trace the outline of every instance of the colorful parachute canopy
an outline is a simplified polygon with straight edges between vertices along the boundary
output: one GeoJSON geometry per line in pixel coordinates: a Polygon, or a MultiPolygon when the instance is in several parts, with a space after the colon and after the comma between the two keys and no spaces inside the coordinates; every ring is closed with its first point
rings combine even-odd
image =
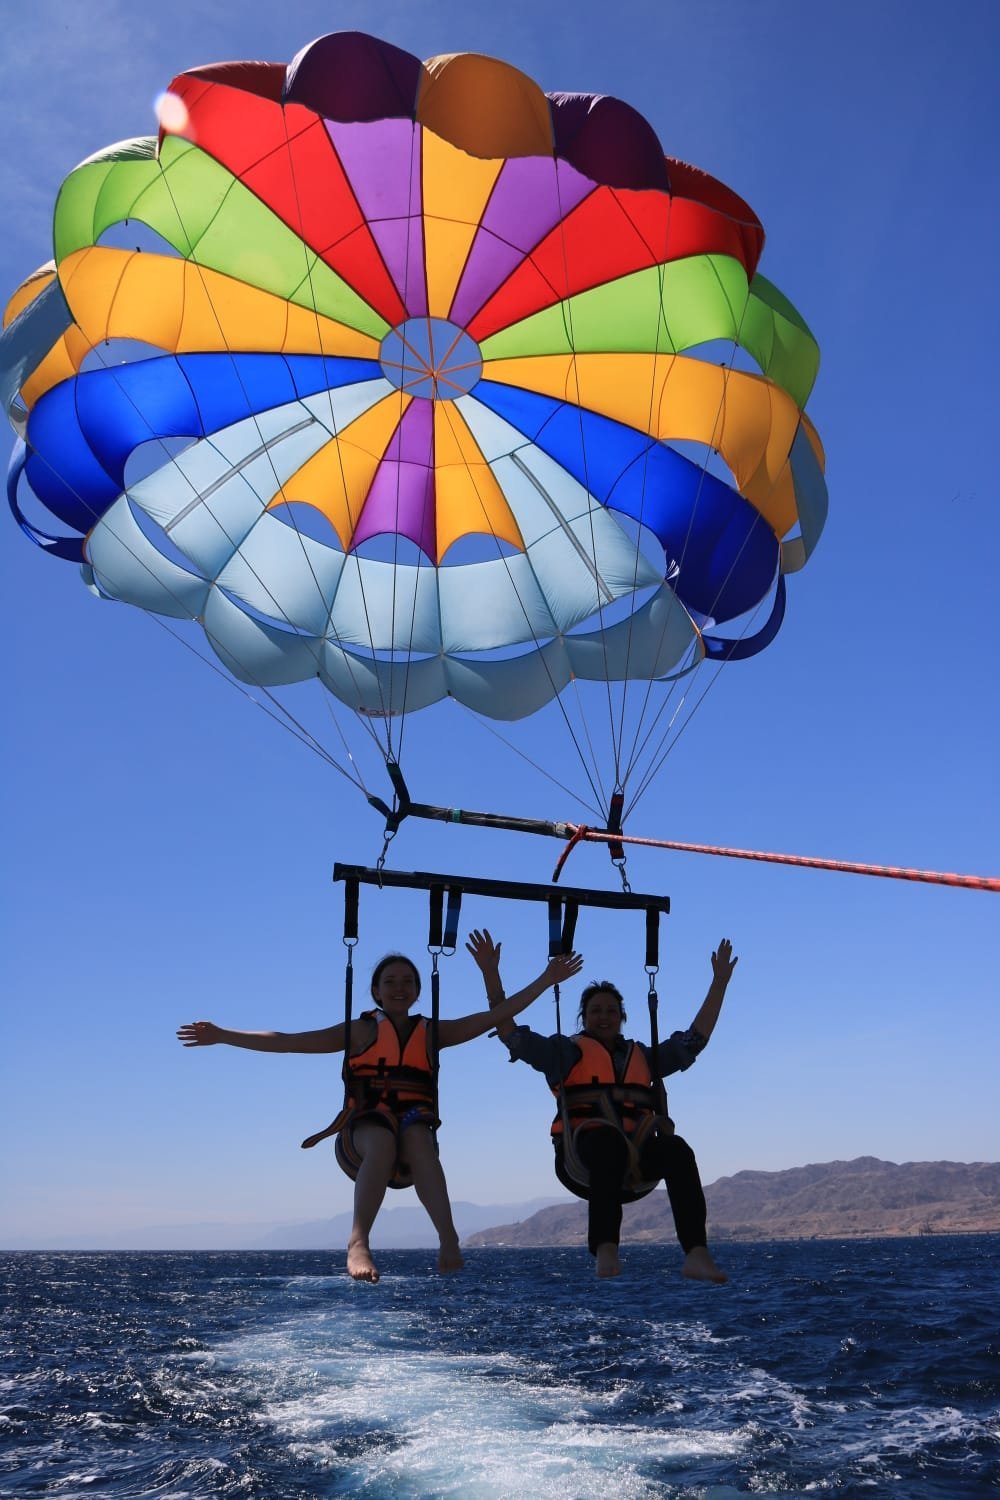
{"type": "Polygon", "coordinates": [[[803,411],[819,363],[816,343],[792,305],[756,271],[764,233],[750,207],[713,177],[665,156],[650,124],[617,98],[545,93],[508,64],[475,54],[420,60],[364,34],[342,32],[311,43],[290,66],[237,62],[183,72],[164,95],[160,136],[119,143],[84,161],[61,185],[54,216],[54,261],[24,282],[8,304],[0,354],[4,398],[19,436],[8,478],[10,504],[27,534],[59,557],[77,559],[100,593],[162,615],[199,620],[216,653],[239,679],[269,686],[316,676],[358,711],[389,716],[450,696],[494,718],[519,718],[553,698],[573,679],[663,678],[707,656],[749,656],[774,636],[784,609],[783,574],[804,564],[826,519],[822,448],[803,411]],[[768,621],[727,640],[710,632],[764,604],[768,621]],[[63,529],[28,518],[42,507],[63,529]]]}

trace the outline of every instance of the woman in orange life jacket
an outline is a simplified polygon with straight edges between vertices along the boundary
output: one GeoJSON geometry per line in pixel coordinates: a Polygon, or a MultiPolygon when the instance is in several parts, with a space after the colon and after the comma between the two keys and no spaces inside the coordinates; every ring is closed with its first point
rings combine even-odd
{"type": "MultiPolygon", "coordinates": [[[[588,1200],[588,1244],[600,1278],[620,1275],[619,1244],[623,1202],[644,1194],[635,1187],[664,1180],[684,1258],[681,1274],[693,1279],[719,1283],[727,1280],[707,1249],[705,1199],[694,1154],[665,1114],[665,1098],[656,1087],[646,1047],[621,1035],[626,1014],[621,994],[609,981],[598,981],[583,989],[579,1014],[580,1032],[575,1037],[542,1036],[509,1020],[500,1021],[496,1030],[513,1060],[523,1061],[543,1073],[561,1104],[552,1127],[556,1175],[565,1187],[588,1200]],[[589,1180],[585,1187],[570,1173],[568,1157],[575,1155],[589,1180]],[[572,1136],[567,1149],[563,1116],[567,1116],[572,1136]]],[[[689,1067],[705,1046],[715,1026],[736,962],[729,939],[723,939],[712,956],[713,979],[692,1025],[660,1043],[655,1061],[659,1078],[689,1067]]],[[[486,932],[476,931],[467,946],[483,974],[490,1005],[504,1003],[499,968],[500,945],[486,932]]]]}
{"type": "MultiPolygon", "coordinates": [[[[461,1269],[463,1262],[435,1137],[433,1070],[429,1021],[409,1013],[420,992],[420,976],[412,960],[400,954],[389,954],[375,966],[370,989],[376,1008],[361,1015],[351,1026],[351,1060],[360,1063],[357,1072],[349,1066],[348,1105],[331,1127],[302,1144],[308,1145],[338,1131],[337,1160],[355,1180],[354,1215],[347,1253],[347,1270],[355,1280],[374,1282],[379,1278],[369,1247],[369,1234],[390,1182],[413,1185],[441,1240],[437,1268],[443,1273],[461,1269]]],[[[235,1031],[222,1028],[209,1021],[198,1021],[180,1026],[176,1036],[187,1047],[223,1044],[264,1052],[333,1053],[345,1049],[345,1024],[297,1033],[235,1031]]],[[[579,972],[583,959],[574,953],[551,960],[537,979],[496,1007],[459,1018],[438,1020],[438,1049],[466,1043],[514,1017],[547,989],[579,972]]]]}

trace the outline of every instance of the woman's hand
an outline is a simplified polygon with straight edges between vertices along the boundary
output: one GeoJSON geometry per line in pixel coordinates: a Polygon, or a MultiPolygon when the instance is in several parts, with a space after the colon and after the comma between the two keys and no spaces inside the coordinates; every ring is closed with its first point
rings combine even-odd
{"type": "Polygon", "coordinates": [[[466,948],[483,974],[491,977],[499,973],[501,944],[494,942],[489,931],[484,929],[483,931],[475,930],[471,933],[466,948]]]}
{"type": "Polygon", "coordinates": [[[731,939],[725,938],[720,941],[717,950],[712,953],[711,960],[714,978],[720,981],[724,986],[728,984],[739,958],[733,956],[731,939]]]}
{"type": "Polygon", "coordinates": [[[212,1045],[223,1041],[223,1030],[211,1022],[202,1020],[191,1023],[187,1023],[179,1027],[176,1034],[181,1043],[187,1047],[212,1045]]]}
{"type": "Polygon", "coordinates": [[[579,973],[583,966],[584,961],[581,955],[575,952],[557,955],[550,959],[543,976],[549,986],[562,983],[579,973]]]}

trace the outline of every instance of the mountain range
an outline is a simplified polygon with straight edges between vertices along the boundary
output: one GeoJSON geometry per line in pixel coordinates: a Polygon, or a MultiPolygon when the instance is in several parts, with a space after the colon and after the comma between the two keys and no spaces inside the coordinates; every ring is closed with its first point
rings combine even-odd
{"type": "MultiPolygon", "coordinates": [[[[1000,1163],[912,1162],[897,1164],[870,1156],[769,1172],[748,1170],[718,1180],[706,1187],[710,1240],[741,1239],[860,1238],[941,1233],[1000,1232],[1000,1163]]],[[[525,1220],[475,1232],[463,1242],[470,1247],[503,1246],[512,1247],[580,1245],[586,1243],[586,1205],[571,1201],[538,1211],[525,1220]]],[[[674,1242],[674,1230],[666,1194],[661,1190],[625,1208],[622,1242],[674,1242]]]]}

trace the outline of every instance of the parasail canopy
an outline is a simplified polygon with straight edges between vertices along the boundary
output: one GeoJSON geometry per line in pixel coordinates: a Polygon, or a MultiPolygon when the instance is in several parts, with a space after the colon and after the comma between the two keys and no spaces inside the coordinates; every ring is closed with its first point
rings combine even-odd
{"type": "Polygon", "coordinates": [[[88,158],[63,182],[54,211],[53,260],[22,283],[7,305],[0,382],[18,438],[7,483],[11,507],[27,535],[55,556],[76,561],[99,594],[201,626],[213,651],[239,680],[268,689],[314,677],[356,712],[384,722],[447,697],[497,721],[528,716],[576,683],[668,682],[705,661],[750,657],[774,639],[785,610],[784,576],[807,562],[827,515],[821,444],[803,409],[817,372],[818,346],[797,311],[758,270],[764,230],[748,204],[711,176],[665,155],[652,126],[625,102],[606,96],[546,92],[506,62],[467,53],[420,60],[363,33],[336,33],[309,44],[290,64],[226,63],[180,73],[161,99],[159,136],[123,141],[88,158]]]}

